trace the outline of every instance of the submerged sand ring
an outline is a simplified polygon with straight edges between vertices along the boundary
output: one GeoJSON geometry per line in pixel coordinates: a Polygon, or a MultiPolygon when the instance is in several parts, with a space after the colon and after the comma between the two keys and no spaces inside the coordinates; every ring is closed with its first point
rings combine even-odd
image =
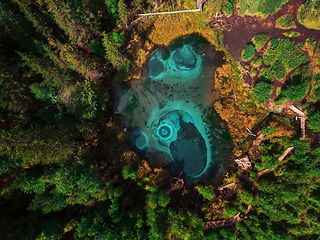
{"type": "Polygon", "coordinates": [[[160,143],[162,146],[169,147],[172,142],[176,140],[178,135],[177,134],[180,129],[179,118],[177,111],[172,111],[160,116],[154,121],[153,121],[151,129],[152,136],[155,141],[160,143]]]}
{"type": "Polygon", "coordinates": [[[157,133],[159,137],[165,140],[171,137],[173,132],[173,131],[171,127],[172,126],[166,125],[168,124],[164,124],[159,127],[158,126],[158,130],[157,133]]]}
{"type": "Polygon", "coordinates": [[[207,147],[204,140],[199,131],[194,124],[193,117],[187,112],[183,110],[175,110],[171,111],[165,111],[154,119],[151,125],[152,125],[151,135],[153,141],[150,142],[150,148],[152,146],[160,151],[166,152],[171,157],[174,162],[179,165],[185,174],[190,177],[197,177],[203,173],[207,165],[207,155],[207,147]]]}

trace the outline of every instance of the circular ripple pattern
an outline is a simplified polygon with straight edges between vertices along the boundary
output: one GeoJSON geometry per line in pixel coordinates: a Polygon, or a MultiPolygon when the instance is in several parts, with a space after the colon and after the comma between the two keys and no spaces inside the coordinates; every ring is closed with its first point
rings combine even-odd
{"type": "Polygon", "coordinates": [[[171,126],[167,125],[168,124],[164,124],[160,126],[159,125],[157,132],[159,137],[163,139],[167,139],[171,137],[172,135],[172,131],[171,126]]]}

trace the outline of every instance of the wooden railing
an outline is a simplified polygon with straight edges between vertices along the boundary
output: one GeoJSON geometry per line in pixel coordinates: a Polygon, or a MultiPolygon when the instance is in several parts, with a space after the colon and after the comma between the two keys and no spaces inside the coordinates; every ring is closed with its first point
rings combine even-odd
{"type": "Polygon", "coordinates": [[[202,8],[203,4],[208,0],[198,0],[197,3],[197,7],[198,7],[197,9],[185,10],[175,11],[165,12],[149,13],[135,14],[138,16],[144,16],[157,15],[170,14],[174,14],[188,12],[202,12],[202,8]]]}

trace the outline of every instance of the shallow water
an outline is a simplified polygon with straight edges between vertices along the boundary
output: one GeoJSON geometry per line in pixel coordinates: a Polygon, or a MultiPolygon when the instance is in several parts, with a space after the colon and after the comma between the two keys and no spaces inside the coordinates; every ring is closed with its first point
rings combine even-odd
{"type": "Polygon", "coordinates": [[[167,49],[161,48],[152,55],[147,62],[141,78],[130,82],[131,88],[120,102],[132,102],[118,111],[126,117],[128,127],[134,130],[132,139],[138,149],[150,157],[150,162],[153,167],[171,167],[182,170],[186,177],[196,179],[208,175],[209,169],[214,167],[217,171],[222,168],[223,149],[229,144],[218,135],[227,131],[223,126],[222,120],[216,117],[214,126],[205,119],[213,112],[212,105],[216,99],[213,92],[215,68],[221,59],[221,55],[211,46],[192,41],[183,40],[178,44],[173,44],[167,49]]]}

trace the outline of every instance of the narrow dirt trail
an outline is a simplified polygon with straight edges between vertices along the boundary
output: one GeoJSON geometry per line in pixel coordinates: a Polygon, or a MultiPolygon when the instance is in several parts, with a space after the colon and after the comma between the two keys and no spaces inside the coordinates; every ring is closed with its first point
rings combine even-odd
{"type": "MultiPolygon", "coordinates": [[[[270,15],[265,19],[261,19],[257,17],[247,16],[240,17],[236,11],[230,17],[225,20],[229,27],[229,29],[223,29],[224,39],[225,44],[227,48],[231,53],[237,60],[241,61],[241,53],[247,44],[247,43],[251,42],[252,37],[260,33],[269,33],[272,38],[285,38],[292,39],[297,42],[303,42],[310,37],[314,37],[314,40],[319,41],[320,39],[320,30],[309,29],[302,25],[297,21],[296,22],[297,27],[289,30],[300,32],[301,35],[297,37],[287,37],[283,35],[283,33],[289,31],[281,29],[275,27],[275,22],[277,19],[279,17],[286,14],[291,14],[297,20],[297,11],[301,5],[306,1],[304,0],[289,0],[277,13],[270,15]]],[[[216,23],[213,21],[208,24],[212,27],[216,23]]]]}

